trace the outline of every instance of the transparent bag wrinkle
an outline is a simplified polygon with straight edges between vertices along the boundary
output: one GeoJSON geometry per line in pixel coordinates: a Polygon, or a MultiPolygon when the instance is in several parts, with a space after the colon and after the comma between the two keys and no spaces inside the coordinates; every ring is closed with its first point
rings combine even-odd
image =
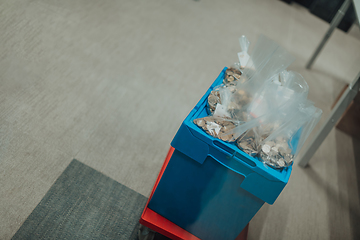
{"type": "Polygon", "coordinates": [[[238,66],[242,69],[247,65],[250,59],[250,55],[248,54],[248,50],[250,45],[250,41],[247,39],[245,35],[242,35],[239,39],[239,41],[240,47],[242,51],[238,53],[239,62],[238,66]]]}
{"type": "Polygon", "coordinates": [[[321,117],[322,111],[314,106],[313,102],[307,100],[309,87],[304,78],[297,72],[285,70],[295,59],[291,54],[272,40],[262,35],[258,39],[251,52],[249,52],[250,41],[244,35],[239,38],[241,52],[238,53],[239,61],[226,70],[223,83],[212,90],[207,99],[208,116],[194,120],[195,124],[209,135],[234,145],[250,156],[258,159],[271,167],[278,169],[290,166],[321,117]],[[248,54],[248,59],[243,58],[244,54],[248,54]],[[246,59],[246,65],[243,64],[246,59]]]}

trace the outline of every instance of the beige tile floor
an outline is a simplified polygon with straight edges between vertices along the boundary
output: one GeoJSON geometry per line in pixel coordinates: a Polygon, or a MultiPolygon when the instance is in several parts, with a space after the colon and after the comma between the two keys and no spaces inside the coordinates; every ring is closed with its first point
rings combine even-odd
{"type": "MultiPolygon", "coordinates": [[[[261,0],[226,1],[204,0],[199,1],[135,0],[131,1],[111,0],[106,1],[84,0],[2,0],[0,4],[0,142],[0,239],[10,239],[73,158],[77,159],[144,195],[148,196],[167,151],[170,142],[182,121],[224,66],[229,66],[235,61],[239,50],[238,37],[245,33],[253,43],[260,34],[265,34],[287,48],[297,59],[289,69],[302,73],[310,87],[309,98],[325,111],[322,120],[329,114],[331,105],[343,86],[354,78],[360,67],[360,44],[358,29],[353,29],[349,35],[336,30],[311,71],[305,70],[304,65],[327,29],[328,24],[310,14],[307,10],[297,5],[290,6],[279,1],[261,0]]],[[[359,187],[357,177],[359,161],[355,162],[353,139],[341,132],[333,130],[312,159],[310,168],[304,169],[295,166],[289,183],[274,205],[265,205],[251,221],[249,239],[354,239],[360,236],[356,227],[360,222],[359,187]]]]}

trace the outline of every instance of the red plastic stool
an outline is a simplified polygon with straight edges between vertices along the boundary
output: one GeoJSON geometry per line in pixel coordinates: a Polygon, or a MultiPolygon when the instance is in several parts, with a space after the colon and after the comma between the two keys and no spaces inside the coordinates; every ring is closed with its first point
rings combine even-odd
{"type": "MultiPolygon", "coordinates": [[[[150,200],[159,182],[174,151],[174,147],[170,147],[167,155],[163,165],[158,176],[150,196],[139,221],[139,223],[148,228],[165,236],[174,240],[200,240],[200,239],[188,232],[158,214],[147,207],[150,200]]],[[[151,236],[145,236],[148,234],[153,234],[147,228],[141,227],[139,231],[139,236],[140,240],[144,239],[151,240],[151,236]]],[[[247,239],[249,223],[238,236],[235,240],[245,240],[247,239]]]]}

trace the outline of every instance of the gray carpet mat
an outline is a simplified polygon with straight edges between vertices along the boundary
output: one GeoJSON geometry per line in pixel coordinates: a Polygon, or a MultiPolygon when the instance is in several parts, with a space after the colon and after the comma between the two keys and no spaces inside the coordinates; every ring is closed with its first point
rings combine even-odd
{"type": "Polygon", "coordinates": [[[137,239],[138,222],[147,200],[147,198],[93,169],[74,159],[56,181],[41,201],[14,236],[12,239],[87,239],[137,239]]]}

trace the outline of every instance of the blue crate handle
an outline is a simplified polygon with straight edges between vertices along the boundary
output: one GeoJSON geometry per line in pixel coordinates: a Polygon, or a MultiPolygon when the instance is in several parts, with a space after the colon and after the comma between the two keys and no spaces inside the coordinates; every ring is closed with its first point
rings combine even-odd
{"type": "Polygon", "coordinates": [[[247,157],[241,155],[239,152],[232,149],[225,145],[222,141],[218,140],[214,139],[216,140],[213,140],[213,144],[214,148],[210,148],[209,151],[209,155],[216,160],[216,161],[230,170],[239,174],[245,177],[250,174],[254,172],[254,168],[256,168],[257,164],[253,161],[247,157]]]}

